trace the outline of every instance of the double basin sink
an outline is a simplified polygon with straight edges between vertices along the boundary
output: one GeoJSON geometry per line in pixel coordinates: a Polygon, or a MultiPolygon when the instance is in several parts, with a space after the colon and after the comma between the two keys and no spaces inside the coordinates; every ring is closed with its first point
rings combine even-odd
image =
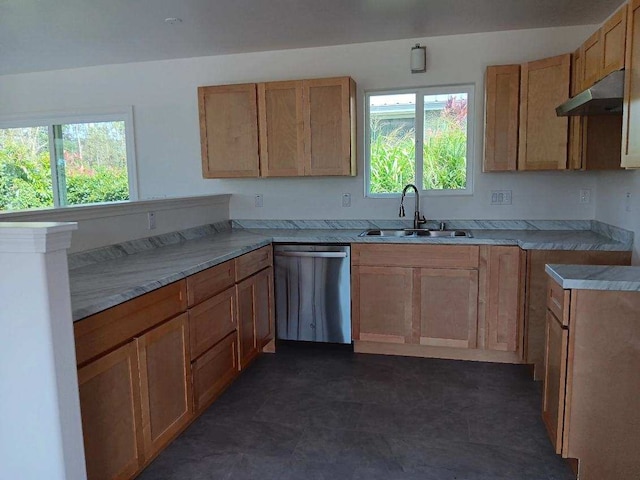
{"type": "Polygon", "coordinates": [[[363,232],[358,236],[402,237],[420,237],[443,238],[472,238],[473,235],[468,230],[440,230],[418,229],[371,229],[363,232]]]}

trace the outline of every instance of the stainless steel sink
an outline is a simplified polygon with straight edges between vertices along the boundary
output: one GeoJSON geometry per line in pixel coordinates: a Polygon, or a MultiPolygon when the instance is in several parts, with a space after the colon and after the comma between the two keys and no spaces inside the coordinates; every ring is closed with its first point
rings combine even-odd
{"type": "Polygon", "coordinates": [[[439,230],[417,229],[373,229],[362,232],[359,236],[369,236],[392,237],[411,237],[456,238],[471,238],[472,236],[471,232],[464,230],[439,230]]]}

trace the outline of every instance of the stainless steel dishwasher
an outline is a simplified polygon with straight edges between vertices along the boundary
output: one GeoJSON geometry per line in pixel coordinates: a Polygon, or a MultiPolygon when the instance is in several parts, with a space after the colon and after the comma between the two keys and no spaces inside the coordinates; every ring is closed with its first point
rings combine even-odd
{"type": "Polygon", "coordinates": [[[278,339],[351,344],[350,292],[350,247],[341,245],[276,245],[274,249],[275,281],[276,335],[278,339]]]}

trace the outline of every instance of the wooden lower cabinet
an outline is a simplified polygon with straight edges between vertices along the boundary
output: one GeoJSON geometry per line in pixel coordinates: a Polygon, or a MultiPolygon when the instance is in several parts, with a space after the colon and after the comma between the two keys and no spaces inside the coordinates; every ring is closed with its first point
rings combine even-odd
{"type": "Polygon", "coordinates": [[[275,338],[275,312],[274,308],[273,285],[274,280],[273,275],[273,269],[270,267],[255,275],[255,301],[256,305],[255,312],[255,325],[256,345],[259,350],[275,338]]]}
{"type": "Polygon", "coordinates": [[[192,363],[192,370],[194,397],[194,406],[196,413],[200,413],[205,408],[225,389],[238,374],[237,333],[234,331],[192,363]]]}
{"type": "Polygon", "coordinates": [[[525,308],[524,359],[526,363],[534,365],[534,375],[536,380],[542,380],[544,373],[544,357],[546,314],[547,277],[545,270],[545,264],[580,264],[603,265],[631,265],[631,252],[585,251],[539,250],[529,250],[527,254],[527,277],[526,281],[527,289],[525,303],[525,308]]]}
{"type": "Polygon", "coordinates": [[[522,359],[523,310],[525,257],[520,248],[511,246],[366,244],[352,246],[352,333],[356,351],[364,353],[378,353],[519,363],[522,359]]]}
{"type": "Polygon", "coordinates": [[[264,344],[273,338],[274,315],[272,285],[273,287],[273,269],[270,267],[236,284],[238,326],[239,366],[242,371],[256,356],[264,344]]]}
{"type": "Polygon", "coordinates": [[[551,311],[547,311],[546,319],[545,369],[542,417],[557,455],[562,452],[562,441],[565,401],[566,373],[567,362],[568,329],[564,328],[560,322],[551,311]]]}
{"type": "Polygon", "coordinates": [[[142,425],[140,409],[137,349],[132,341],[116,350],[94,361],[79,369],[78,375],[81,411],[87,474],[90,480],[124,479],[132,477],[143,464],[142,425]]]}
{"type": "Polygon", "coordinates": [[[425,269],[417,270],[419,285],[419,322],[420,328],[419,343],[423,345],[464,348],[475,348],[477,341],[478,307],[478,270],[450,269],[425,269]]]}
{"type": "Polygon", "coordinates": [[[413,300],[413,269],[402,267],[385,267],[353,266],[352,271],[352,306],[355,319],[354,326],[353,338],[357,340],[396,343],[410,343],[413,334],[412,326],[414,305],[413,300]]]}
{"type": "Polygon", "coordinates": [[[555,449],[563,458],[577,459],[579,480],[600,480],[607,479],[634,480],[640,477],[640,457],[637,452],[640,441],[640,382],[640,330],[638,326],[640,307],[640,291],[606,291],[574,289],[565,291],[561,319],[555,316],[551,309],[547,310],[544,400],[542,416],[555,449]]]}
{"type": "Polygon", "coordinates": [[[157,327],[136,339],[139,360],[140,378],[141,408],[143,427],[144,451],[147,458],[151,457],[172,440],[191,419],[193,414],[191,396],[191,377],[189,345],[188,315],[185,313],[157,327]]]}

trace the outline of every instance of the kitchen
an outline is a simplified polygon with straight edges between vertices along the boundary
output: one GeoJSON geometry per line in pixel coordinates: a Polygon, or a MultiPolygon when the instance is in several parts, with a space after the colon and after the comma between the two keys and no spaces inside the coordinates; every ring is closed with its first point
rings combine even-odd
{"type": "MultiPolygon", "coordinates": [[[[298,78],[318,78],[348,74],[357,82],[359,92],[429,85],[475,84],[475,109],[477,113],[474,129],[473,195],[447,196],[427,196],[422,199],[422,213],[431,219],[457,219],[596,220],[639,233],[636,206],[639,179],[635,172],[527,172],[481,174],[483,127],[482,123],[484,71],[488,65],[521,63],[572,51],[597,28],[593,25],[425,38],[291,50],[104,66],[16,75],[3,75],[0,79],[0,98],[4,113],[63,111],[97,106],[134,105],[140,198],[168,197],[230,193],[229,206],[211,199],[214,209],[205,201],[192,200],[189,210],[172,204],[169,199],[157,201],[157,234],[228,219],[316,219],[397,219],[398,199],[368,198],[363,195],[364,160],[361,152],[358,158],[358,176],[339,178],[220,180],[204,180],[201,173],[196,88],[200,86],[298,78]],[[428,46],[428,68],[426,74],[410,74],[408,67],[408,50],[417,41],[428,46]],[[490,206],[491,190],[512,190],[512,205],[490,206]],[[591,203],[581,203],[579,192],[584,189],[592,191],[591,203]],[[342,207],[343,193],[351,193],[351,207],[342,207]],[[255,207],[255,194],[263,195],[263,207],[255,207]],[[627,191],[632,195],[627,206],[627,191]]],[[[79,251],[147,236],[146,214],[152,203],[116,216],[112,210],[108,219],[90,218],[80,220],[80,230],[74,234],[71,252],[79,251]]],[[[361,136],[365,118],[359,96],[358,123],[361,136]]],[[[43,218],[73,219],[57,213],[43,218]]]]}

